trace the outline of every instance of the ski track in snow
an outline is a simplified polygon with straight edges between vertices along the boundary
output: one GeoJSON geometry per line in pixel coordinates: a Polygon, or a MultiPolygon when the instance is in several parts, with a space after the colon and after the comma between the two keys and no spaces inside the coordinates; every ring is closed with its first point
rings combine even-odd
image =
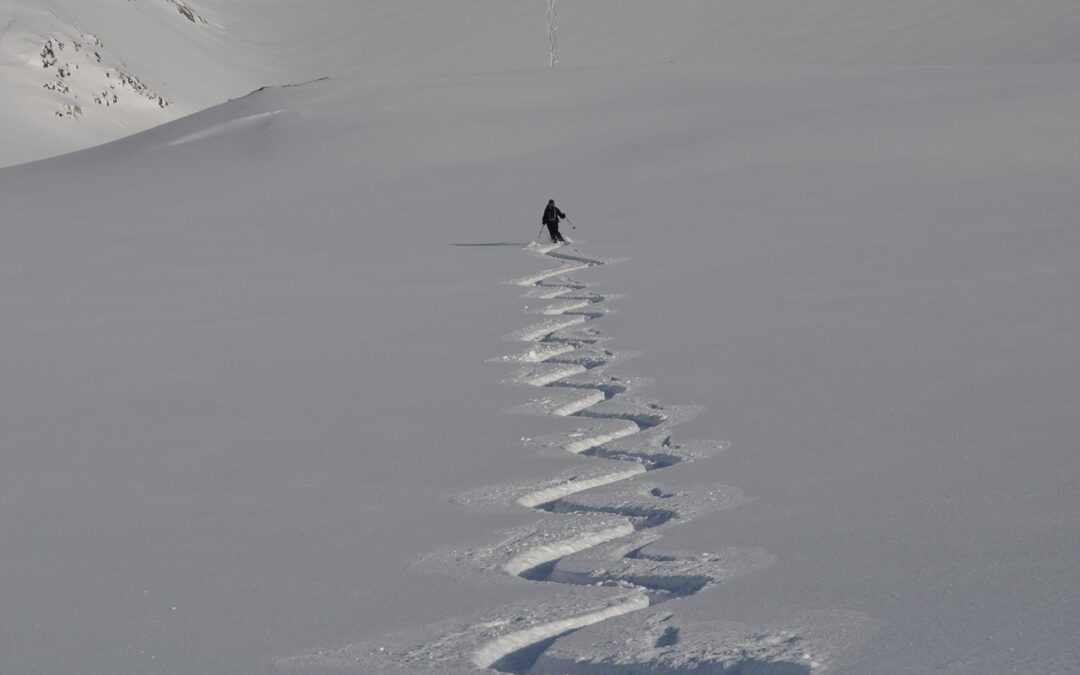
{"type": "MultiPolygon", "coordinates": [[[[684,447],[672,444],[668,429],[697,411],[688,407],[672,408],[631,399],[635,383],[602,376],[618,354],[596,347],[606,339],[588,323],[604,317],[606,296],[589,291],[589,285],[570,278],[569,274],[615,262],[586,255],[572,248],[533,245],[529,248],[562,262],[561,266],[522,277],[511,283],[530,289],[523,296],[552,302],[537,312],[549,318],[527,325],[508,337],[530,344],[526,352],[500,359],[528,364],[513,381],[554,392],[535,400],[528,411],[595,422],[550,444],[571,454],[607,459],[605,469],[587,476],[577,475],[507,493],[519,505],[573,519],[605,514],[622,519],[592,527],[572,528],[568,536],[550,538],[529,533],[518,540],[526,545],[502,564],[502,571],[531,581],[586,586],[608,586],[630,590],[629,598],[601,609],[541,623],[489,640],[473,652],[473,665],[502,672],[532,672],[545,650],[561,638],[579,629],[699,591],[743,571],[769,563],[770,557],[759,551],[741,555],[650,555],[642,551],[660,536],[641,532],[685,521],[708,506],[731,506],[742,498],[738,491],[675,494],[649,483],[620,486],[655,470],[707,456],[724,445],[705,442],[684,447]]],[[[656,664],[637,663],[633,672],[679,672],[656,664]]],[[[714,662],[715,672],[737,672],[738,662],[714,662]]],[[[755,672],[772,673],[767,663],[754,661],[755,672]]],[[[777,663],[777,672],[792,672],[790,663],[777,663]]],[[[562,665],[563,672],[576,673],[574,666],[562,665]]]]}
{"type": "Polygon", "coordinates": [[[521,297],[551,301],[546,307],[527,311],[543,317],[506,337],[527,344],[525,351],[490,360],[523,364],[512,384],[535,387],[540,395],[514,412],[578,419],[583,424],[572,433],[527,441],[563,451],[571,465],[563,474],[543,481],[484,488],[452,500],[469,507],[531,508],[543,517],[532,525],[506,531],[497,543],[480,548],[433,553],[426,561],[442,569],[457,566],[563,589],[546,600],[521,607],[502,607],[476,621],[447,623],[400,641],[399,646],[363,644],[278,661],[278,668],[374,672],[408,669],[451,673],[478,669],[507,673],[751,673],[767,675],[811,673],[821,668],[828,654],[811,654],[811,646],[791,631],[757,631],[708,639],[710,628],[679,624],[671,612],[643,611],[773,563],[773,557],[761,549],[733,548],[711,553],[663,552],[650,548],[660,537],[659,530],[683,523],[708,510],[731,507],[744,500],[739,489],[715,484],[686,485],[694,480],[682,475],[676,487],[667,488],[654,478],[672,465],[706,459],[727,446],[715,441],[672,442],[671,428],[700,412],[693,406],[667,406],[635,397],[647,380],[609,375],[605,371],[625,355],[603,347],[608,339],[596,326],[612,296],[594,292],[569,274],[621,261],[590,257],[574,249],[533,243],[525,250],[558,260],[561,265],[510,282],[527,289],[521,297]],[[582,647],[576,643],[624,645],[610,649],[582,647]],[[681,629],[684,635],[705,634],[695,641],[677,639],[681,629]],[[625,616],[641,612],[641,619],[627,623],[625,616]],[[611,636],[599,625],[610,623],[611,636]],[[586,637],[581,630],[600,630],[586,637]],[[567,641],[574,633],[585,637],[567,641]]]}

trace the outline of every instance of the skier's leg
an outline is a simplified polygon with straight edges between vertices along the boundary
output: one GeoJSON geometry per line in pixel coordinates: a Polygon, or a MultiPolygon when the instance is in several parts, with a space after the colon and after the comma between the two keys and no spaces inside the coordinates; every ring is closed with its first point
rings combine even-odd
{"type": "Polygon", "coordinates": [[[552,243],[557,243],[560,238],[557,223],[548,222],[547,225],[552,243]]]}

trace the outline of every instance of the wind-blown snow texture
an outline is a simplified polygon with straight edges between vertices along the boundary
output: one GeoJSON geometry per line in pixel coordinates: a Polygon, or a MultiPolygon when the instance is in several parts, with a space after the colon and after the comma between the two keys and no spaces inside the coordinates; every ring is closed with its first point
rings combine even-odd
{"type": "MultiPolygon", "coordinates": [[[[1060,673],[1079,669],[1079,405],[1080,91],[1072,2],[692,2],[560,2],[558,67],[550,70],[544,3],[184,2],[206,25],[162,0],[160,19],[183,30],[228,31],[229,61],[205,45],[193,50],[223,72],[200,70],[221,91],[267,76],[306,84],[265,89],[98,148],[0,171],[0,364],[0,673],[23,674],[358,672],[474,672],[481,666],[546,673],[1060,673]],[[528,246],[551,196],[574,220],[571,248],[528,246]]],[[[163,52],[122,45],[121,32],[101,40],[144,82],[170,96],[169,116],[208,104],[164,87],[163,52]]],[[[22,158],[50,154],[58,145],[47,124],[23,132],[22,158]]],[[[133,8],[118,2],[93,16],[119,19],[133,8]]],[[[104,33],[78,17],[63,19],[80,32],[104,33]]],[[[3,115],[37,115],[29,98],[3,115]]]]}

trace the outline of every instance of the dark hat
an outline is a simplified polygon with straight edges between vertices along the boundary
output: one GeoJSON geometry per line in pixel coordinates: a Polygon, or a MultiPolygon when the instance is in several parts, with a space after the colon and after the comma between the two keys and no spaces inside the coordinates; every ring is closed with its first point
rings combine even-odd
{"type": "Polygon", "coordinates": [[[554,204],[554,199],[549,199],[549,204],[554,204]]]}

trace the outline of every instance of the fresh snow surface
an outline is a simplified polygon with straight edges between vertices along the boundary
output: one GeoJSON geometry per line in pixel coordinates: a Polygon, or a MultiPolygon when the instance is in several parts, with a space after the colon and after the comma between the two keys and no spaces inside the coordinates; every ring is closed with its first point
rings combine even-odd
{"type": "MultiPolygon", "coordinates": [[[[182,2],[207,23],[191,21],[170,1],[4,3],[16,16],[1,35],[4,143],[5,159],[32,158],[122,134],[83,116],[70,137],[43,123],[8,130],[54,101],[7,93],[36,91],[9,57],[59,30],[99,34],[114,60],[192,110],[232,96],[234,100],[83,152],[0,170],[0,462],[0,673],[14,675],[535,672],[540,673],[912,674],[1062,673],[1080,671],[1080,390],[1080,201],[1080,79],[1076,3],[975,1],[560,2],[560,67],[549,70],[543,2],[182,2]],[[570,214],[569,247],[530,243],[549,197],[570,214]],[[182,41],[209,91],[176,78],[182,41]],[[148,20],[144,33],[97,26],[148,20]]],[[[134,130],[160,122],[157,109],[122,108],[134,130]]]]}

